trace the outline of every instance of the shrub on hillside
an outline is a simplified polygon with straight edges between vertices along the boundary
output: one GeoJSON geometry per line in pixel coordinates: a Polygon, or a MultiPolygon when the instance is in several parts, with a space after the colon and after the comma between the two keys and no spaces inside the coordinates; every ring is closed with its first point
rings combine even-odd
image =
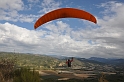
{"type": "Polygon", "coordinates": [[[39,73],[33,70],[33,71],[30,70],[26,68],[20,68],[22,69],[17,69],[15,72],[15,76],[13,82],[40,82],[40,78],[39,73]]]}

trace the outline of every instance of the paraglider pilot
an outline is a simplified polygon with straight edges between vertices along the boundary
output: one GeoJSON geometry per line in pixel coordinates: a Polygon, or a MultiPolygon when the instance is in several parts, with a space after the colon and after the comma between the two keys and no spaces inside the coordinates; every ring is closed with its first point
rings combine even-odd
{"type": "Polygon", "coordinates": [[[70,59],[66,60],[66,65],[67,63],[68,67],[71,67],[71,63],[73,60],[73,56],[72,59],[70,59]]]}

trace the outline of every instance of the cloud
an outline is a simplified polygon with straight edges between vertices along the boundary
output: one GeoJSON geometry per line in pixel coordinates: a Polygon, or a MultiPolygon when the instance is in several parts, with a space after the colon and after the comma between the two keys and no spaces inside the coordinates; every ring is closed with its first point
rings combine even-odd
{"type": "Polygon", "coordinates": [[[42,2],[40,7],[43,8],[38,12],[41,13],[46,13],[55,9],[59,8],[61,4],[61,2],[53,0],[43,0],[43,2],[42,2]]]}
{"type": "MultiPolygon", "coordinates": [[[[21,27],[19,27],[15,25],[8,23],[4,23],[6,24],[0,24],[0,32],[1,30],[0,35],[0,40],[1,38],[0,42],[0,46],[1,44],[0,50],[11,51],[15,49],[16,50],[20,52],[26,52],[25,49],[30,52],[29,50],[31,49],[29,48],[40,40],[38,36],[40,34],[36,33],[35,31],[31,31],[21,27]]],[[[40,33],[41,36],[43,34],[41,33],[40,33]]]]}
{"type": "Polygon", "coordinates": [[[30,23],[34,22],[35,19],[39,17],[36,15],[31,15],[33,14],[28,15],[24,15],[23,14],[19,15],[16,19],[21,21],[19,22],[26,22],[30,23]]]}
{"type": "Polygon", "coordinates": [[[22,0],[11,0],[13,1],[7,0],[2,0],[4,1],[0,1],[0,8],[4,10],[10,11],[13,10],[22,10],[24,8],[24,4],[23,4],[22,0]]]}
{"type": "Polygon", "coordinates": [[[10,21],[15,22],[19,22],[17,21],[22,22],[33,22],[38,16],[39,15],[28,14],[20,13],[21,11],[25,12],[26,7],[25,9],[26,5],[25,6],[22,0],[11,0],[13,1],[7,0],[3,0],[5,1],[0,1],[0,12],[1,12],[0,16],[0,20],[10,21]]]}
{"type": "MultiPolygon", "coordinates": [[[[26,28],[19,27],[15,25],[9,23],[1,24],[0,25],[0,31],[1,29],[0,36],[1,40],[0,42],[1,48],[0,50],[7,51],[11,51],[15,49],[16,51],[21,52],[27,52],[38,53],[53,54],[60,55],[58,54],[63,55],[65,55],[73,53],[73,52],[76,53],[78,52],[78,49],[82,50],[82,45],[88,42],[85,41],[85,43],[83,42],[76,41],[71,38],[68,33],[72,31],[71,30],[67,30],[63,29],[64,28],[70,29],[67,24],[62,22],[63,21],[58,21],[56,26],[51,27],[57,30],[55,31],[51,30],[48,34],[48,31],[42,30],[37,31],[25,29],[26,28]],[[68,32],[65,32],[65,34],[61,34],[64,30],[68,32]],[[58,28],[59,26],[60,28],[58,28]],[[62,26],[63,28],[61,28],[62,26]],[[67,34],[69,35],[66,35],[67,34]]],[[[46,27],[46,28],[50,26],[48,25],[52,26],[49,23],[46,27]]]]}
{"type": "MultiPolygon", "coordinates": [[[[86,23],[87,27],[86,29],[81,28],[76,30],[72,27],[63,21],[57,20],[57,22],[50,22],[44,25],[38,30],[29,30],[27,29],[7,22],[3,24],[0,24],[0,50],[3,51],[12,51],[15,49],[16,52],[38,53],[50,55],[63,55],[67,56],[86,57],[90,57],[97,56],[95,57],[116,58],[124,58],[124,50],[123,52],[124,46],[124,38],[123,40],[124,32],[124,27],[123,29],[124,23],[123,24],[124,19],[123,16],[124,8],[124,4],[122,3],[116,2],[110,1],[112,2],[103,3],[99,6],[105,9],[102,12],[103,17],[97,17],[98,23],[97,25],[93,25],[89,23],[87,25],[86,23]],[[94,27],[96,28],[91,28],[94,27]]],[[[51,5],[55,4],[55,1],[51,0],[46,1],[44,0],[42,6],[45,9],[41,12],[48,12],[50,9],[51,5]]],[[[26,15],[26,16],[20,15],[16,18],[20,18],[20,22],[22,19],[22,22],[25,21],[31,22],[31,20],[34,20],[36,16],[31,14],[32,15],[26,15]],[[27,18],[23,18],[26,17],[27,16],[27,18]]],[[[59,4],[56,7],[60,7],[60,2],[56,2],[59,4]]],[[[54,7],[51,8],[54,9],[55,7],[54,5],[54,7]]],[[[18,14],[16,11],[15,14],[17,13],[18,14]]],[[[3,14],[5,13],[4,11],[3,14]]],[[[17,20],[19,19],[14,19],[17,20]]]]}
{"type": "Polygon", "coordinates": [[[19,14],[16,10],[14,10],[10,12],[6,12],[2,10],[0,10],[1,11],[0,20],[10,21],[15,22],[19,22],[17,21],[22,22],[29,22],[30,23],[34,21],[38,16],[30,14],[30,15],[19,14]]]}
{"type": "Polygon", "coordinates": [[[5,1],[0,1],[0,12],[1,12],[0,16],[0,20],[10,21],[15,22],[26,22],[31,23],[35,20],[40,16],[42,15],[40,14],[43,14],[49,11],[53,10],[57,8],[59,8],[59,7],[61,3],[59,2],[57,2],[53,0],[45,0],[41,1],[37,0],[33,1],[35,0],[29,0],[25,1],[19,0],[11,0],[13,1],[7,0],[3,0],[5,1]],[[28,11],[28,15],[27,13],[28,11]]]}
{"type": "Polygon", "coordinates": [[[124,23],[121,21],[124,21],[123,15],[124,16],[122,13],[124,12],[124,3],[114,2],[116,1],[111,1],[109,2],[100,4],[102,5],[100,6],[106,9],[102,12],[103,14],[103,18],[98,18],[98,24],[100,27],[99,32],[97,29],[96,33],[97,32],[96,34],[98,34],[96,38],[99,39],[103,40],[104,41],[103,43],[107,45],[112,45],[116,48],[111,51],[110,50],[106,52],[109,52],[110,55],[111,53],[110,58],[112,54],[113,56],[117,57],[121,57],[120,56],[124,57],[123,56],[122,52],[124,47],[123,48],[124,42],[124,38],[123,40],[124,32],[124,27],[123,29],[124,23]]]}
{"type": "Polygon", "coordinates": [[[27,4],[25,5],[25,9],[28,10],[32,10],[33,9],[34,10],[38,9],[38,4],[43,2],[40,1],[42,0],[27,0],[27,4]],[[34,8],[35,8],[36,9],[34,9],[34,8]]]}
{"type": "Polygon", "coordinates": [[[9,20],[17,21],[14,19],[12,19],[18,16],[18,11],[19,11],[24,9],[24,5],[22,1],[20,0],[11,0],[13,1],[7,0],[3,0],[5,1],[0,1],[0,10],[1,8],[0,12],[1,12],[0,16],[0,20],[6,20],[9,21],[7,20],[11,21],[9,20]]]}
{"type": "Polygon", "coordinates": [[[28,0],[29,3],[38,3],[40,1],[38,0],[34,0],[36,1],[32,0],[28,0]]]}
{"type": "Polygon", "coordinates": [[[124,27],[123,29],[124,23],[123,24],[124,18],[123,17],[124,15],[121,13],[124,13],[124,3],[113,2],[112,0],[112,2],[104,3],[104,6],[102,6],[106,8],[105,11],[105,13],[113,12],[113,14],[109,15],[108,14],[104,14],[104,15],[103,19],[99,19],[98,23],[105,32],[103,33],[105,33],[104,36],[106,34],[107,37],[111,37],[116,38],[114,39],[120,42],[124,41],[124,39],[121,38],[124,36],[124,29],[123,31],[124,27]],[[108,6],[109,4],[109,8],[108,6]],[[106,7],[107,5],[107,8],[106,7]]]}

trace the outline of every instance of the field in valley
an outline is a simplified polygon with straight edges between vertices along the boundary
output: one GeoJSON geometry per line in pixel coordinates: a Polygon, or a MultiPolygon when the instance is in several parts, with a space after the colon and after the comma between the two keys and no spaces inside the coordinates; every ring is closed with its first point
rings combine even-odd
{"type": "Polygon", "coordinates": [[[43,79],[50,78],[59,79],[57,80],[61,80],[74,79],[72,78],[78,79],[82,79],[91,77],[95,77],[95,74],[87,74],[82,72],[84,71],[80,71],[80,74],[79,71],[63,71],[59,70],[61,71],[47,70],[42,70],[38,72],[40,73],[40,74],[43,79]]]}

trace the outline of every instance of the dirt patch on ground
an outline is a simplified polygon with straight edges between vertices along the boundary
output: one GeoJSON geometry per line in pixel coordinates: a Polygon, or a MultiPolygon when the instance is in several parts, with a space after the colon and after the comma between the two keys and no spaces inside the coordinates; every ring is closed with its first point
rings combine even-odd
{"type": "Polygon", "coordinates": [[[67,79],[65,80],[73,78],[78,79],[82,79],[87,78],[92,76],[92,74],[77,74],[73,72],[69,73],[71,72],[66,72],[58,73],[57,71],[49,70],[43,70],[39,72],[42,76],[49,75],[57,76],[58,77],[62,77],[57,80],[59,80],[64,79],[62,80],[67,79]]]}
{"type": "Polygon", "coordinates": [[[39,71],[39,74],[43,76],[47,75],[51,75],[42,71],[39,71]]]}
{"type": "Polygon", "coordinates": [[[94,74],[74,74],[75,76],[83,78],[87,78],[92,76],[92,77],[96,75],[94,74]]]}
{"type": "Polygon", "coordinates": [[[56,71],[50,70],[43,70],[40,72],[52,75],[56,75],[58,73],[56,71]]]}

